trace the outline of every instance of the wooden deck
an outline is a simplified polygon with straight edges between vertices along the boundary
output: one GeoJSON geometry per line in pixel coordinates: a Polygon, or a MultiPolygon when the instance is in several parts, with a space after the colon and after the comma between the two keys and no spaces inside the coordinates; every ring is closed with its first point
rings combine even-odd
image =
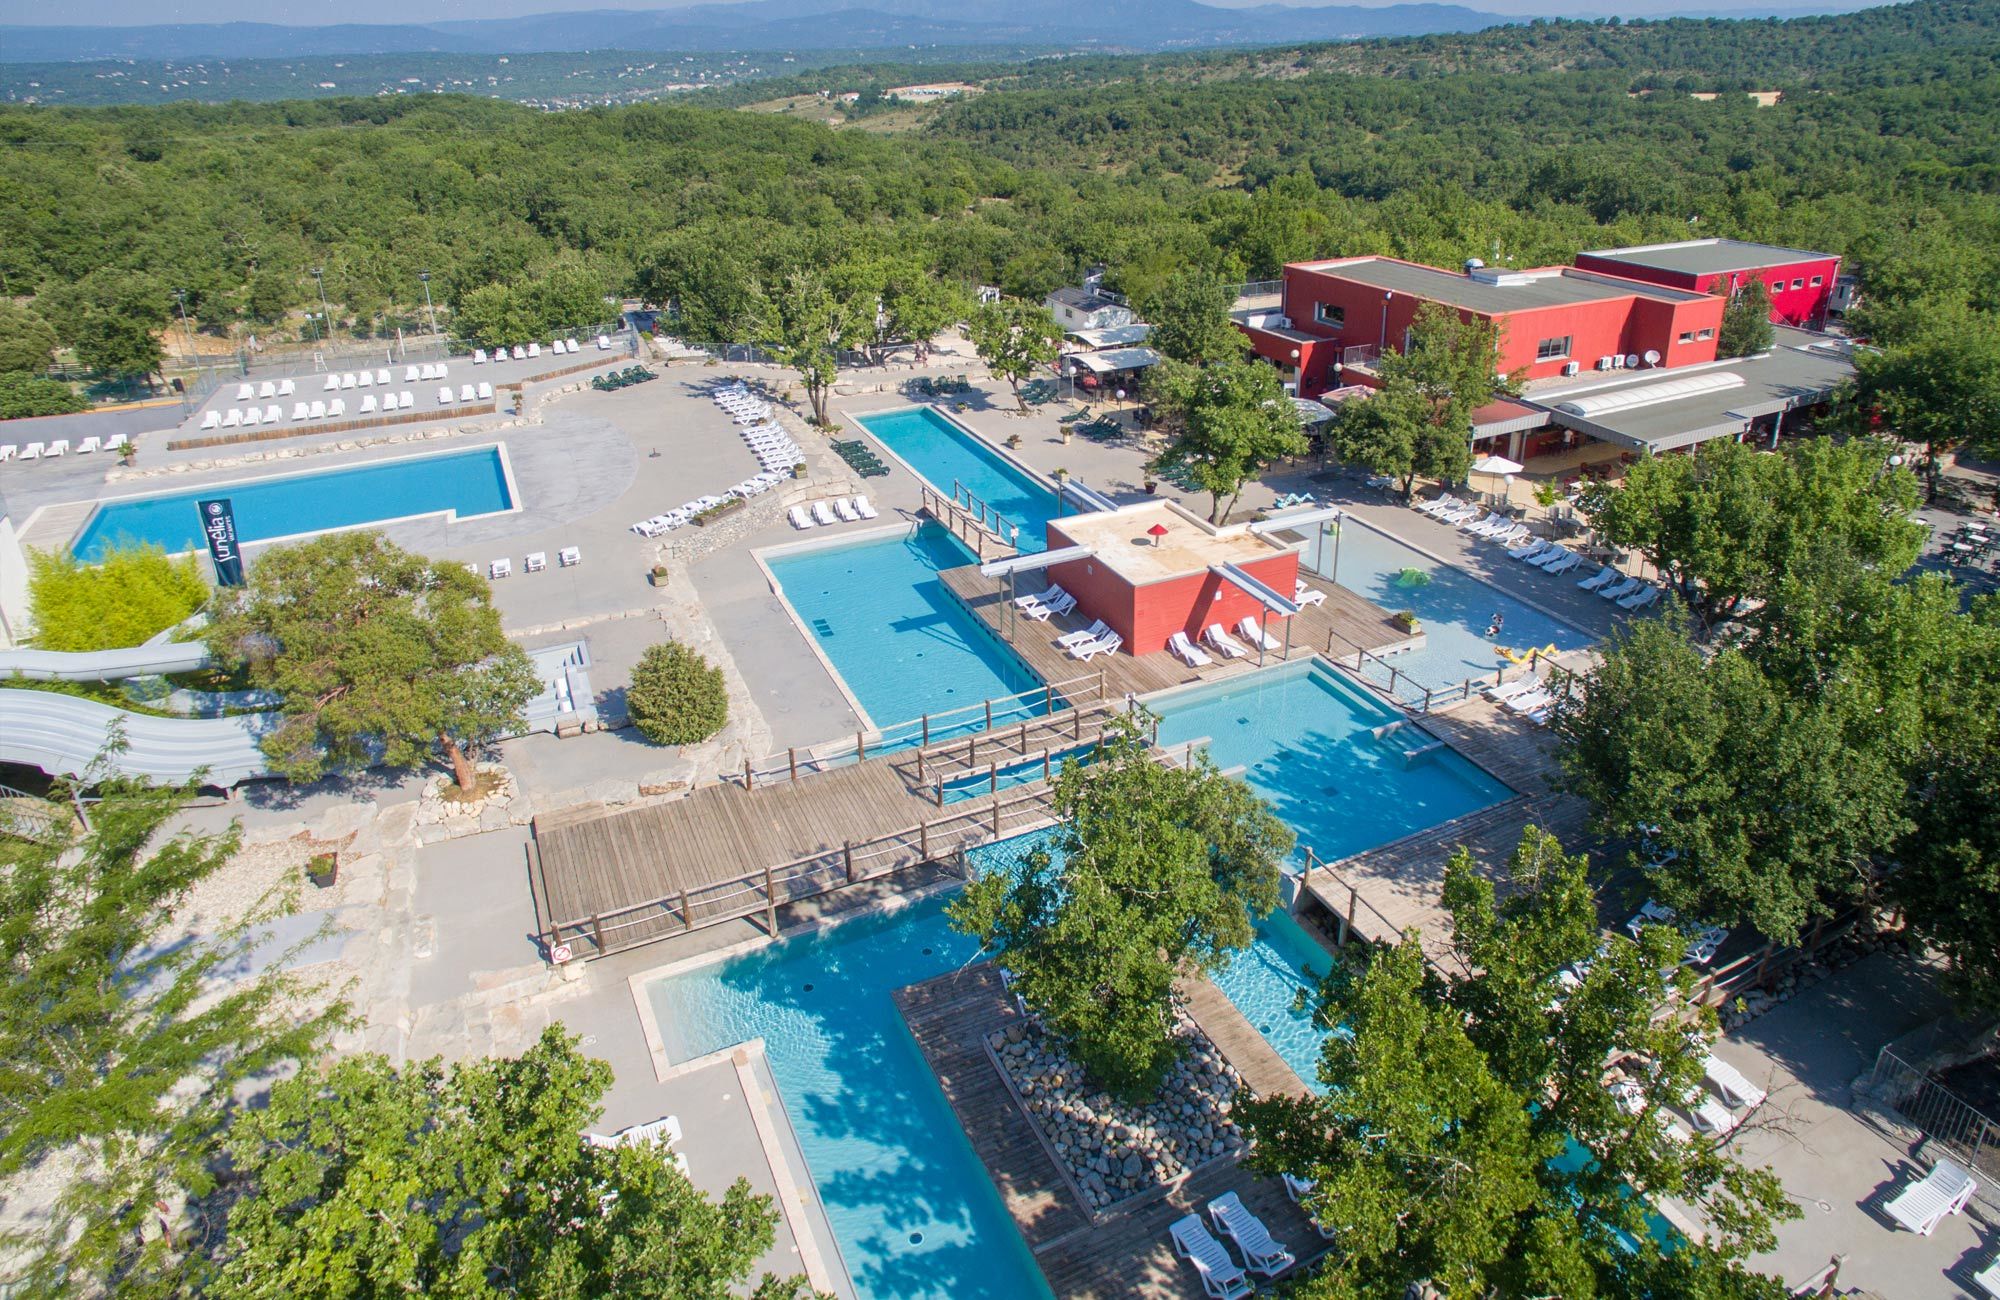
{"type": "Polygon", "coordinates": [[[985,1051],[984,1037],[1020,1017],[993,966],[982,964],[897,991],[897,1005],[1055,1295],[1066,1300],[1154,1300],[1161,1297],[1203,1298],[1195,1270],[1175,1257],[1167,1234],[1170,1223],[1189,1213],[1201,1214],[1208,1201],[1232,1189],[1302,1261],[1313,1258],[1324,1245],[1301,1212],[1288,1201],[1278,1180],[1253,1175],[1232,1160],[1215,1160],[1165,1192],[1143,1196],[1094,1220],[1077,1203],[1038,1134],[985,1051]]]}
{"type": "Polygon", "coordinates": [[[1180,990],[1190,1015],[1256,1096],[1287,1095],[1301,1097],[1309,1096],[1311,1089],[1227,997],[1207,977],[1181,981],[1180,990]]]}
{"type": "MultiPolygon", "coordinates": [[[[975,614],[1044,681],[1058,681],[1102,667],[1109,698],[1143,695],[1177,685],[1237,674],[1259,666],[1255,654],[1243,660],[1221,660],[1198,671],[1163,651],[1138,657],[1123,652],[1096,656],[1085,665],[1068,654],[1056,641],[1064,633],[1085,629],[1091,621],[1076,614],[1040,622],[1019,615],[1012,607],[1007,579],[985,577],[976,565],[943,571],[939,576],[947,589],[975,614]]],[[[1329,652],[1352,655],[1356,646],[1378,655],[1406,645],[1411,638],[1391,621],[1389,613],[1343,588],[1301,575],[1327,597],[1323,604],[1307,606],[1291,620],[1289,658],[1329,652]]],[[[1281,621],[1273,621],[1272,636],[1283,642],[1286,633],[1281,621]]],[[[1281,651],[1266,654],[1265,663],[1283,661],[1288,653],[1281,651]]]]}

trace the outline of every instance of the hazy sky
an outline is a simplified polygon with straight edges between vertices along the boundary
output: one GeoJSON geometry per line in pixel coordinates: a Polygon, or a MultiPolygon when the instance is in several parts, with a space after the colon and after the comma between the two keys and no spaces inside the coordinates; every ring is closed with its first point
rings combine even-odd
{"type": "MultiPolygon", "coordinates": [[[[126,25],[247,21],[303,25],[338,23],[417,23],[447,19],[498,18],[569,10],[670,9],[702,2],[725,3],[729,0],[337,0],[333,5],[314,0],[73,0],[58,5],[41,0],[0,0],[0,24],[61,25],[126,25]]],[[[1510,14],[1666,16],[1754,7],[1760,12],[1796,8],[1801,12],[1836,12],[1864,7],[1869,0],[1735,0],[1696,0],[1695,5],[1668,0],[1444,0],[1484,11],[1510,14]]],[[[1223,7],[1243,7],[1265,3],[1315,4],[1326,0],[1204,0],[1223,7]]],[[[830,6],[868,8],[870,0],[828,0],[830,6]]],[[[1345,0],[1375,6],[1380,0],[1345,0]]]]}

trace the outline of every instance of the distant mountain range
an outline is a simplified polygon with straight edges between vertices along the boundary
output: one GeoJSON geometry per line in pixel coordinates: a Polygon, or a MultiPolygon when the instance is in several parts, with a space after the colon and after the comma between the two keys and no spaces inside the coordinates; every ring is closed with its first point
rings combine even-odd
{"type": "Polygon", "coordinates": [[[877,50],[913,46],[1021,45],[1139,51],[1224,45],[1281,43],[1472,31],[1524,20],[1450,4],[1417,3],[1223,9],[1189,0],[1022,0],[972,11],[960,0],[865,0],[865,7],[848,7],[839,0],[750,0],[733,4],[703,4],[669,10],[549,13],[516,18],[403,25],[289,26],[253,23],[181,24],[136,27],[0,26],[0,62],[36,63],[118,58],[158,60],[237,59],[409,53],[507,54],[532,51],[620,50],[653,51],[877,50]]]}

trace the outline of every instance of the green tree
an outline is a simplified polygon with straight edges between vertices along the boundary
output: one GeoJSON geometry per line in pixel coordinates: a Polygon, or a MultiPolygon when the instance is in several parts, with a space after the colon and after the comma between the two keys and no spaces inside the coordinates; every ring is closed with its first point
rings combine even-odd
{"type": "Polygon", "coordinates": [[[1605,542],[1641,551],[1681,597],[1705,636],[1736,616],[1746,601],[1768,597],[1784,575],[1813,557],[1839,551],[1886,572],[1901,572],[1915,561],[1924,530],[1909,517],[1917,501],[1917,481],[1907,471],[1888,465],[1890,449],[1869,440],[1811,439],[1772,455],[1725,439],[1705,442],[1693,456],[1646,457],[1630,466],[1622,484],[1598,487],[1584,505],[1593,525],[1605,542]]]}
{"type": "Polygon", "coordinates": [[[0,373],[0,420],[73,413],[89,409],[89,401],[73,390],[67,382],[15,373],[0,373]]]}
{"type": "Polygon", "coordinates": [[[32,308],[0,297],[0,375],[22,374],[39,375],[49,367],[58,342],[55,330],[32,308]]]}
{"type": "Polygon", "coordinates": [[[372,531],[335,533],[267,551],[252,566],[247,586],[221,591],[207,640],[219,659],[246,662],[252,683],[282,696],[281,724],[260,741],[274,768],[292,781],[313,781],[333,769],[418,765],[442,751],[462,791],[477,788],[472,751],[518,724],[521,708],[540,688],[526,655],[504,637],[487,582],[456,563],[438,563],[402,550],[372,531]]]}
{"type": "MultiPolygon", "coordinates": [[[[647,1144],[601,1147],[578,1138],[599,1116],[611,1069],[577,1052],[577,1039],[552,1026],[518,1059],[478,1059],[446,1067],[436,1058],[399,1069],[380,1055],[349,1057],[274,1086],[267,1106],[242,1113],[227,1133],[226,1150],[242,1185],[227,1214],[227,1229],[199,1244],[216,1255],[202,1292],[226,1300],[334,1300],[341,1296],[418,1294],[437,1297],[628,1296],[673,1300],[722,1300],[736,1294],[774,1239],[777,1212],[740,1177],[714,1202],[697,1191],[664,1149],[647,1144]]],[[[792,1300],[812,1294],[803,1279],[765,1275],[752,1292],[754,1300],[792,1300]]]]}
{"type": "Polygon", "coordinates": [[[1417,934],[1329,977],[1319,1016],[1346,1029],[1329,1037],[1320,1062],[1321,1096],[1256,1100],[1238,1110],[1253,1139],[1253,1165],[1313,1180],[1305,1205],[1336,1232],[1329,1262],[1302,1295],[1397,1298],[1425,1283],[1451,1295],[1780,1295],[1782,1285],[1744,1272],[1739,1261],[1774,1244],[1773,1224],[1798,1215],[1772,1174],[1738,1167],[1713,1140],[1671,1133],[1663,1117],[1701,1088],[1702,1051],[1714,1035],[1713,1015],[1685,1013],[1692,981],[1678,962],[1685,936],[1658,926],[1636,941],[1601,934],[1585,858],[1567,855],[1553,837],[1530,826],[1508,863],[1506,902],[1461,848],[1446,865],[1444,894],[1452,936],[1429,970],[1417,934]],[[1677,1241],[1669,1255],[1651,1229],[1646,1198],[1660,1194],[1694,1205],[1714,1230],[1704,1242],[1677,1241]],[[1622,1100],[1604,1087],[1609,1065],[1623,1072],[1622,1100]],[[1672,1278],[1674,1289],[1654,1292],[1646,1284],[1672,1278]]]}
{"type": "Polygon", "coordinates": [[[1379,361],[1380,391],[1342,414],[1333,431],[1335,449],[1341,458],[1399,478],[1406,498],[1413,491],[1416,478],[1427,477],[1446,484],[1462,481],[1471,467],[1472,415],[1481,405],[1517,389],[1517,378],[1498,375],[1499,333],[1491,324],[1478,320],[1466,320],[1450,309],[1427,303],[1413,320],[1406,349],[1386,353],[1379,361]]]}
{"type": "Polygon", "coordinates": [[[0,998],[0,1178],[51,1166],[65,1171],[51,1219],[10,1243],[26,1253],[16,1278],[32,1296],[169,1294],[179,1265],[169,1239],[183,1227],[180,1205],[215,1188],[214,1135],[242,1088],[314,1056],[345,1014],[339,1006],[315,1009],[316,990],[274,961],[242,974],[243,949],[289,904],[283,895],[266,898],[235,921],[189,938],[183,912],[193,889],[232,860],[240,840],[236,827],[216,836],[169,830],[195,792],[93,774],[89,830],[58,822],[44,839],[0,835],[0,929],[10,974],[0,998]]]}
{"type": "Polygon", "coordinates": [[[1256,360],[1236,360],[1200,367],[1169,361],[1159,363],[1159,375],[1149,378],[1149,390],[1171,433],[1166,445],[1148,468],[1156,472],[1184,474],[1189,482],[1211,495],[1210,522],[1224,522],[1235,506],[1245,485],[1282,457],[1304,455],[1309,441],[1274,369],[1256,360]]]}
{"type": "Polygon", "coordinates": [[[1924,446],[1927,499],[1935,499],[1941,476],[1941,455],[1959,445],[1969,445],[1987,455],[2000,454],[2000,316],[1962,309],[1926,311],[1922,330],[1906,342],[1858,352],[1856,359],[1855,403],[1863,412],[1878,413],[1894,437],[1924,446]]]}
{"type": "Polygon", "coordinates": [[[1062,332],[1047,311],[1035,303],[1009,300],[979,306],[970,317],[968,332],[976,350],[994,376],[1007,380],[1022,414],[1028,410],[1021,393],[1021,384],[1043,368],[1052,365],[1060,354],[1062,332]]]}
{"type": "Polygon", "coordinates": [[[722,670],[709,664],[699,653],[677,642],[669,641],[646,648],[634,669],[626,694],[626,708],[635,726],[653,743],[679,745],[698,743],[719,732],[728,721],[728,694],[722,670]]]}
{"type": "Polygon", "coordinates": [[[825,427],[830,424],[826,401],[837,375],[837,356],[841,350],[858,346],[873,334],[873,310],[863,313],[855,301],[838,295],[825,274],[815,271],[797,271],[786,276],[776,285],[766,287],[760,296],[756,319],[758,341],[778,362],[796,373],[804,386],[815,422],[825,427]]]}
{"type": "Polygon", "coordinates": [[[747,341],[752,331],[757,307],[756,283],[748,262],[729,237],[718,231],[700,229],[674,232],[657,247],[638,271],[638,288],[644,299],[668,309],[672,332],[692,346],[718,350],[747,341]]]}
{"type": "Polygon", "coordinates": [[[86,651],[135,646],[188,618],[205,603],[210,593],[199,563],[192,554],[170,559],[158,545],[138,545],[111,550],[94,564],[86,564],[66,552],[29,551],[29,600],[36,647],[56,651],[86,651]]]}
{"type": "Polygon", "coordinates": [[[1147,343],[1167,359],[1194,365],[1241,360],[1249,350],[1248,337],[1232,322],[1233,292],[1219,277],[1197,270],[1175,274],[1144,302],[1143,315],[1154,328],[1147,343]]]}
{"type": "Polygon", "coordinates": [[[1291,833],[1242,782],[1221,776],[1204,754],[1183,770],[1153,760],[1142,716],[1115,719],[1088,765],[1066,763],[1055,783],[1054,805],[1061,822],[1053,847],[1031,852],[1016,876],[998,872],[975,879],[947,909],[954,927],[1002,950],[1016,989],[1091,1075],[1121,1097],[1151,1097],[1181,1051],[1170,1006],[1174,981],[1184,974],[1219,971],[1252,938],[1254,921],[1278,904],[1279,864],[1294,842],[1291,833]]]}
{"type": "Polygon", "coordinates": [[[1329,433],[1334,452],[1342,461],[1393,477],[1406,499],[1412,494],[1417,475],[1438,469],[1442,447],[1434,436],[1430,404],[1414,386],[1406,383],[1379,390],[1361,399],[1340,403],[1329,433]]]}
{"type": "Polygon", "coordinates": [[[917,351],[920,362],[928,360],[933,340],[946,329],[963,320],[970,314],[970,300],[958,285],[934,276],[919,266],[906,266],[893,273],[886,286],[883,301],[891,336],[909,342],[917,351]]]}
{"type": "Polygon", "coordinates": [[[1753,280],[1732,297],[1725,307],[1717,342],[1717,355],[1725,358],[1746,356],[1768,351],[1773,345],[1775,334],[1770,318],[1772,306],[1767,290],[1761,280],[1753,280]]]}

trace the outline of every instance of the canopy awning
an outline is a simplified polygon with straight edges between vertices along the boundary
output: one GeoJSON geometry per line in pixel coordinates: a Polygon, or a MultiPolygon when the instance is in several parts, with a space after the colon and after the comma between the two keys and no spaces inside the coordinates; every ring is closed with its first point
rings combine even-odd
{"type": "Polygon", "coordinates": [[[1288,596],[1280,593],[1234,564],[1211,566],[1211,571],[1234,585],[1260,603],[1267,611],[1286,617],[1299,613],[1301,606],[1288,596]]]}
{"type": "Polygon", "coordinates": [[[1093,350],[1120,347],[1129,347],[1145,343],[1152,332],[1153,327],[1143,322],[1097,329],[1081,329],[1069,331],[1070,336],[1077,339],[1093,350]]]}
{"type": "Polygon", "coordinates": [[[1126,347],[1090,352],[1071,354],[1068,359],[1072,367],[1079,367],[1100,375],[1150,367],[1160,362],[1160,355],[1148,347],[1126,347]]]}
{"type": "Polygon", "coordinates": [[[1319,401],[1294,397],[1292,400],[1295,411],[1302,425],[1311,426],[1331,420],[1334,414],[1333,410],[1319,401]]]}
{"type": "Polygon", "coordinates": [[[1001,577],[1016,573],[1041,569],[1060,563],[1089,558],[1095,554],[1093,547],[1073,546],[1047,551],[1023,553],[984,564],[980,568],[981,575],[992,577],[1001,577]]]}

